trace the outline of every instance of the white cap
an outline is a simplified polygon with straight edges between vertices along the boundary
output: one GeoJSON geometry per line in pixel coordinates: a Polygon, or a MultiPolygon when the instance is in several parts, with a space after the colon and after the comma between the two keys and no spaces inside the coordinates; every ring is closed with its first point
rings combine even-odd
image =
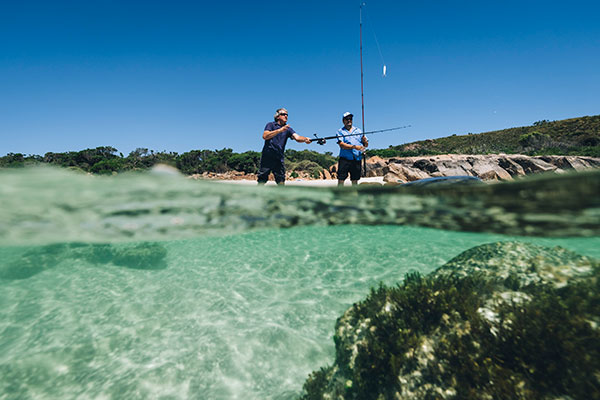
{"type": "Polygon", "coordinates": [[[342,119],[343,119],[349,116],[352,117],[353,117],[353,114],[349,112],[345,112],[342,117],[342,119]]]}

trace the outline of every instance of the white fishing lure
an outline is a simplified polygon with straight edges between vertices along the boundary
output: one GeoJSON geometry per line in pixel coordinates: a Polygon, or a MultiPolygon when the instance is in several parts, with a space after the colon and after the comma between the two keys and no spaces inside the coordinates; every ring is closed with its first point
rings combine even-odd
{"type": "Polygon", "coordinates": [[[386,77],[387,68],[386,65],[383,65],[383,77],[386,77]]]}

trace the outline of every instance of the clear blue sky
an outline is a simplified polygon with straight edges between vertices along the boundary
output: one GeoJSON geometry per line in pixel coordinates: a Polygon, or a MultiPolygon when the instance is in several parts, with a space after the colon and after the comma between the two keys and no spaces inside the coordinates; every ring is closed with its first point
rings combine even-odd
{"type": "MultiPolygon", "coordinates": [[[[0,14],[0,156],[10,152],[34,154],[80,150],[100,146],[113,146],[126,155],[137,147],[178,152],[229,147],[238,152],[262,149],[262,130],[280,105],[289,109],[289,124],[301,135],[332,135],[341,125],[341,115],[345,110],[355,113],[355,125],[360,125],[359,1],[184,1],[22,1],[3,1],[0,14]]],[[[373,130],[411,124],[413,128],[371,136],[371,148],[382,148],[416,140],[529,125],[541,119],[554,120],[600,113],[600,1],[399,1],[367,0],[363,15],[364,88],[366,129],[373,130]],[[386,78],[382,77],[382,62],[375,36],[388,69],[386,78]]],[[[288,148],[338,152],[333,141],[322,147],[289,142],[288,148]]]]}

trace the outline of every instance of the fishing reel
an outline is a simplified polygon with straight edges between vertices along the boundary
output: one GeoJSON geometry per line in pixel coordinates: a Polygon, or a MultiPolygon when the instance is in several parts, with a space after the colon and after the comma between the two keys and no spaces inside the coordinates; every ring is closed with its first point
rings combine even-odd
{"type": "Polygon", "coordinates": [[[315,139],[312,139],[312,140],[317,142],[319,145],[323,145],[326,144],[326,140],[322,138],[319,138],[315,132],[314,137],[315,135],[315,139]]]}

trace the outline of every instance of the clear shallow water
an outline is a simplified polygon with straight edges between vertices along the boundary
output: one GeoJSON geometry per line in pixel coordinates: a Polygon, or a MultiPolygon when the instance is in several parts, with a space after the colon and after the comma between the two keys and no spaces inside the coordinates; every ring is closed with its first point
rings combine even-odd
{"type": "MultiPolygon", "coordinates": [[[[82,213],[97,217],[89,208],[104,209],[114,206],[113,199],[98,198],[92,207],[77,196],[78,190],[91,198],[111,182],[110,191],[121,193],[121,205],[135,203],[135,210],[145,209],[157,198],[129,191],[137,185],[147,185],[160,192],[147,177],[131,178],[123,183],[101,179],[102,189],[92,184],[82,192],[80,177],[65,179],[60,171],[60,190],[45,188],[46,204],[31,203],[30,221],[40,209],[71,218],[53,227],[43,222],[43,236],[26,226],[22,229],[34,239],[35,246],[28,246],[22,231],[12,235],[0,249],[0,359],[0,399],[35,398],[121,398],[284,399],[297,397],[309,372],[333,362],[334,346],[332,338],[335,321],[351,304],[364,298],[372,285],[398,283],[408,271],[429,272],[465,250],[480,244],[514,238],[498,234],[457,232],[427,228],[381,225],[306,226],[287,229],[265,229],[239,233],[249,227],[223,225],[216,236],[196,233],[187,238],[156,242],[151,240],[133,241],[116,234],[108,248],[90,246],[91,242],[105,242],[104,231],[82,228],[82,213]],[[156,252],[156,260],[148,269],[127,257],[126,250],[141,244],[156,252]],[[57,247],[55,243],[73,242],[72,233],[86,237],[80,243],[57,247]],[[71,193],[71,209],[50,204],[65,203],[64,193],[71,193]],[[14,271],[30,268],[31,273],[20,275],[14,271]]],[[[526,241],[549,246],[560,245],[584,255],[600,258],[600,237],[580,238],[517,238],[526,241]]],[[[127,218],[124,223],[144,226],[149,214],[135,211],[115,218],[127,218]]],[[[268,192],[245,188],[239,198],[251,204],[268,192]]],[[[187,181],[183,182],[184,199],[171,198],[192,210],[196,187],[185,197],[187,181]]],[[[13,201],[15,214],[26,214],[28,200],[13,201]]],[[[165,216],[165,221],[199,214],[179,210],[165,216]]],[[[332,196],[330,191],[315,194],[292,191],[290,196],[332,196]]],[[[149,240],[160,227],[150,225],[149,240]]],[[[0,219],[4,223],[11,217],[5,210],[0,219]]],[[[4,185],[3,201],[12,189],[4,185]]]]}

